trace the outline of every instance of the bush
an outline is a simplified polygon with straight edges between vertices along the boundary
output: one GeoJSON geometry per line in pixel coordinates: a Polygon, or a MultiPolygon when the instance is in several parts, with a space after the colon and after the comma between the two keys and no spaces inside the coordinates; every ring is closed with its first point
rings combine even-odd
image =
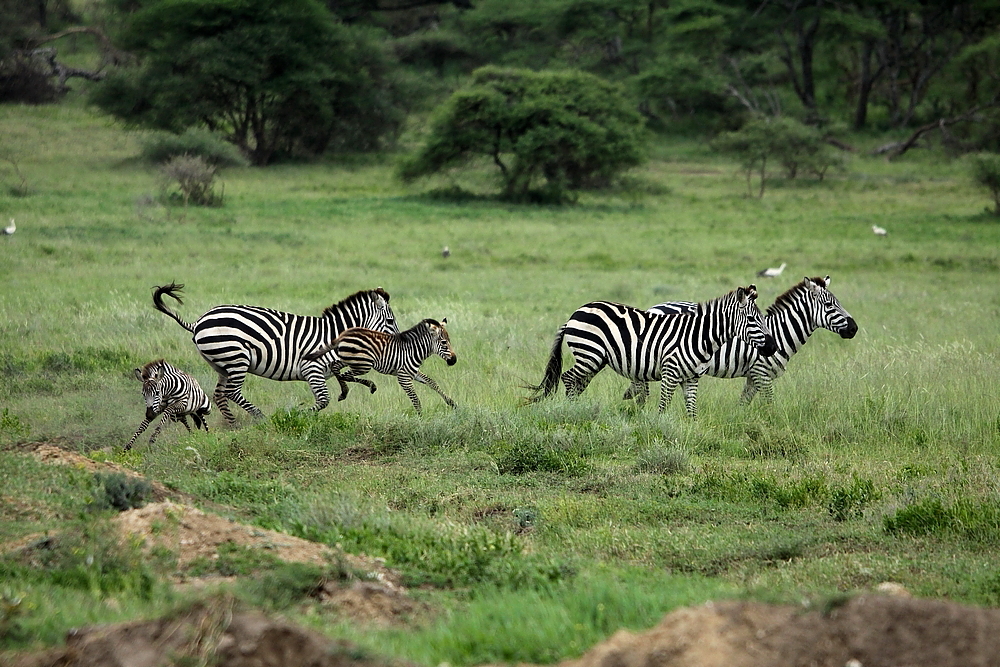
{"type": "Polygon", "coordinates": [[[228,143],[217,134],[201,128],[189,128],[180,134],[162,131],[150,133],[141,144],[141,153],[144,158],[154,163],[165,163],[174,158],[185,155],[203,158],[205,162],[216,167],[233,166],[247,166],[249,163],[236,146],[228,143]]]}
{"type": "Polygon", "coordinates": [[[972,174],[976,183],[989,189],[994,201],[994,215],[1000,216],[1000,155],[993,153],[980,153],[972,156],[972,174]]]}
{"type": "Polygon", "coordinates": [[[121,473],[94,473],[95,489],[91,507],[98,510],[109,509],[123,511],[144,506],[152,493],[152,485],[144,479],[121,473]]]}
{"type": "Polygon", "coordinates": [[[210,206],[221,204],[222,198],[214,193],[214,182],[216,174],[216,167],[212,166],[201,157],[184,154],[174,157],[161,167],[161,172],[165,185],[165,189],[175,185],[180,190],[179,195],[185,207],[190,204],[210,206]]]}
{"type": "Polygon", "coordinates": [[[584,72],[538,72],[489,66],[474,71],[471,85],[457,92],[438,110],[427,143],[417,154],[402,162],[398,175],[407,181],[455,167],[477,156],[486,156],[500,169],[504,195],[506,199],[560,201],[568,190],[607,186],[622,171],[641,162],[642,119],[625,97],[621,88],[584,72]]]}
{"type": "Polygon", "coordinates": [[[802,171],[807,171],[822,180],[830,167],[841,164],[841,158],[823,140],[822,134],[816,129],[791,118],[783,117],[774,118],[758,116],[745,124],[740,130],[721,134],[712,144],[714,149],[738,158],[746,174],[748,193],[750,192],[752,174],[757,173],[759,180],[759,197],[763,196],[768,173],[768,162],[776,162],[782,166],[788,179],[793,179],[802,171]]]}

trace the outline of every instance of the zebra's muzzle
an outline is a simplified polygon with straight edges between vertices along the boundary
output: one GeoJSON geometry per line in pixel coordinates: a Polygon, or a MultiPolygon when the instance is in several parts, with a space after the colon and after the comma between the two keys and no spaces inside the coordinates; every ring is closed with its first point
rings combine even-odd
{"type": "Polygon", "coordinates": [[[146,419],[150,421],[154,420],[158,413],[151,407],[147,407],[145,414],[146,419]]]}
{"type": "Polygon", "coordinates": [[[452,366],[457,362],[457,356],[453,355],[446,360],[447,365],[452,366]]]}
{"type": "Polygon", "coordinates": [[[770,357],[777,351],[778,347],[775,340],[772,335],[767,335],[763,346],[757,349],[759,354],[764,357],[770,357]]]}
{"type": "Polygon", "coordinates": [[[858,327],[855,321],[852,317],[847,317],[847,325],[838,334],[844,339],[850,339],[854,337],[858,331],[858,327]]]}

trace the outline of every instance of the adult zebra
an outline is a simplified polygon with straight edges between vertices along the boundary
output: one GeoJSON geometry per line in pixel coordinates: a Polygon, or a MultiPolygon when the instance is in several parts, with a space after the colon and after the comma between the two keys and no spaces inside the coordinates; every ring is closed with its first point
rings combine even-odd
{"type": "MultiPolygon", "coordinates": [[[[846,339],[854,338],[858,330],[856,322],[829,290],[831,279],[827,277],[805,278],[778,297],[767,310],[765,323],[777,343],[777,351],[771,357],[763,357],[757,350],[737,339],[724,343],[713,356],[704,373],[719,378],[746,377],[746,382],[739,401],[741,405],[749,404],[759,391],[763,401],[773,401],[773,381],[784,373],[791,357],[806,343],[813,332],[820,328],[828,329],[846,339]]],[[[666,314],[689,312],[698,304],[690,302],[665,302],[652,307],[647,312],[666,314]]],[[[635,381],[624,394],[625,399],[635,398],[641,404],[649,394],[646,382],[635,381]]]]}
{"type": "Polygon", "coordinates": [[[695,305],[694,311],[673,315],[653,313],[617,303],[602,301],[588,303],[577,310],[557,333],[541,385],[530,387],[536,394],[528,400],[533,402],[552,394],[561,378],[569,398],[583,392],[595,374],[607,365],[624,377],[644,383],[654,380],[661,380],[659,411],[664,412],[678,384],[684,388],[687,415],[695,418],[697,379],[701,370],[724,342],[737,337],[753,346],[766,356],[775,352],[775,342],[767,330],[755,301],[757,297],[756,286],[741,287],[719,298],[695,305]],[[574,357],[574,365],[563,374],[561,345],[564,338],[574,357]]]}
{"type": "Polygon", "coordinates": [[[394,334],[398,332],[395,317],[389,305],[389,294],[381,288],[360,291],[325,309],[320,317],[297,315],[262,307],[242,305],[221,305],[208,310],[194,324],[186,322],[163,303],[164,294],[182,303],[180,295],[183,285],[171,284],[153,289],[154,306],[193,334],[192,338],[202,356],[218,374],[219,378],[213,397],[227,422],[233,426],[236,420],[227,406],[230,399],[253,416],[262,416],[262,412],[242,395],[242,389],[247,373],[281,381],[306,381],[317,401],[311,410],[323,410],[329,403],[329,392],[326,385],[330,365],[335,359],[332,352],[314,360],[306,360],[305,355],[334,339],[344,330],[359,326],[394,334]]]}
{"type": "Polygon", "coordinates": [[[158,415],[162,415],[149,440],[150,445],[154,444],[155,440],[168,419],[181,422],[187,430],[191,430],[186,419],[187,414],[191,416],[196,428],[203,428],[207,433],[208,429],[206,419],[212,410],[209,399],[195,378],[187,373],[178,369],[161,358],[134,370],[135,377],[142,383],[142,391],[146,408],[145,417],[132,437],[124,447],[125,452],[130,450],[138,437],[158,415]]]}

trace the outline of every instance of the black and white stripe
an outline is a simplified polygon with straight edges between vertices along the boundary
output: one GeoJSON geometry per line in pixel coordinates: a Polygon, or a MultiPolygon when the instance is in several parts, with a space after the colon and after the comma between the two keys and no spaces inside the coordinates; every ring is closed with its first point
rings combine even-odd
{"type": "Polygon", "coordinates": [[[145,417],[137,430],[124,448],[125,452],[130,450],[137,438],[158,415],[162,415],[149,440],[150,446],[154,443],[160,431],[168,419],[180,422],[190,431],[186,416],[191,416],[196,428],[203,428],[208,431],[206,419],[211,410],[210,401],[195,378],[187,373],[176,368],[161,358],[134,370],[135,377],[142,383],[142,391],[146,407],[145,417]]]}
{"type": "MultiPolygon", "coordinates": [[[[759,390],[764,401],[773,401],[773,381],[784,373],[790,359],[806,343],[813,332],[820,328],[828,329],[846,339],[854,338],[858,330],[856,322],[829,290],[831,276],[806,278],[778,297],[768,309],[765,319],[766,326],[775,339],[777,350],[772,356],[764,357],[754,348],[738,339],[728,341],[714,354],[703,374],[721,378],[746,377],[746,382],[740,400],[740,404],[748,404],[759,390]]],[[[692,311],[696,304],[681,301],[660,303],[647,311],[662,314],[674,314],[692,311]]],[[[649,392],[645,382],[635,381],[623,398],[636,398],[641,402],[649,392]]]]}
{"type": "Polygon", "coordinates": [[[372,370],[382,374],[394,375],[411,400],[417,412],[421,413],[421,405],[413,387],[413,380],[427,385],[439,394],[450,407],[454,408],[455,404],[440,388],[434,380],[419,371],[420,364],[435,353],[445,360],[449,366],[456,364],[457,358],[450,344],[450,338],[445,326],[447,318],[439,322],[433,319],[425,319],[410,329],[397,334],[389,334],[364,328],[353,328],[343,332],[332,343],[306,355],[306,359],[325,359],[332,352],[335,356],[330,368],[340,383],[342,393],[338,400],[344,400],[348,395],[347,381],[366,385],[373,394],[377,388],[371,381],[358,377],[372,370]]]}
{"type": "Polygon", "coordinates": [[[569,397],[575,397],[584,391],[596,373],[608,365],[620,375],[643,384],[655,380],[661,380],[660,411],[664,411],[678,385],[684,388],[687,414],[696,416],[696,392],[698,375],[718,348],[727,341],[738,337],[767,355],[773,353],[775,344],[767,330],[755,301],[757,294],[754,284],[746,288],[741,287],[717,299],[696,305],[693,312],[671,315],[652,313],[621,304],[603,301],[589,303],[578,309],[558,331],[542,383],[536,387],[531,402],[552,394],[561,378],[569,397]],[[563,374],[561,343],[565,340],[574,357],[574,365],[563,374]]]}
{"type": "Polygon", "coordinates": [[[230,399],[253,416],[261,416],[262,412],[242,395],[242,387],[248,373],[280,381],[304,381],[308,383],[316,401],[313,410],[321,410],[329,404],[329,394],[326,384],[329,364],[333,361],[333,354],[311,360],[305,360],[306,353],[334,339],[343,331],[352,327],[365,327],[394,334],[398,332],[395,319],[389,304],[389,294],[381,288],[360,291],[325,309],[320,317],[297,315],[262,307],[242,305],[223,305],[212,308],[193,324],[186,322],[164,305],[162,296],[167,295],[181,303],[180,292],[184,285],[172,284],[154,289],[153,299],[155,307],[172,318],[193,334],[193,340],[202,356],[218,374],[219,378],[213,397],[230,426],[236,422],[227,405],[230,399]]]}

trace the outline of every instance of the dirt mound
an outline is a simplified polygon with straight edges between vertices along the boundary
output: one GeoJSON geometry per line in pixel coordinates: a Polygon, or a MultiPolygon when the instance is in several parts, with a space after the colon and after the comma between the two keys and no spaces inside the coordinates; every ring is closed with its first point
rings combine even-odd
{"type": "Polygon", "coordinates": [[[947,602],[895,596],[860,596],[825,614],[787,606],[775,606],[750,602],[730,601],[677,610],[668,615],[654,629],[637,635],[622,630],[578,659],[561,663],[560,667],[805,667],[966,667],[1000,665],[1000,610],[971,608],[947,602]]]}
{"type": "Polygon", "coordinates": [[[64,647],[9,659],[11,667],[162,667],[185,664],[210,664],[221,667],[389,667],[390,662],[367,656],[355,646],[345,642],[335,642],[317,633],[282,621],[270,619],[257,612],[242,610],[229,596],[219,596],[170,617],[154,620],[84,628],[70,634],[64,647]]]}

